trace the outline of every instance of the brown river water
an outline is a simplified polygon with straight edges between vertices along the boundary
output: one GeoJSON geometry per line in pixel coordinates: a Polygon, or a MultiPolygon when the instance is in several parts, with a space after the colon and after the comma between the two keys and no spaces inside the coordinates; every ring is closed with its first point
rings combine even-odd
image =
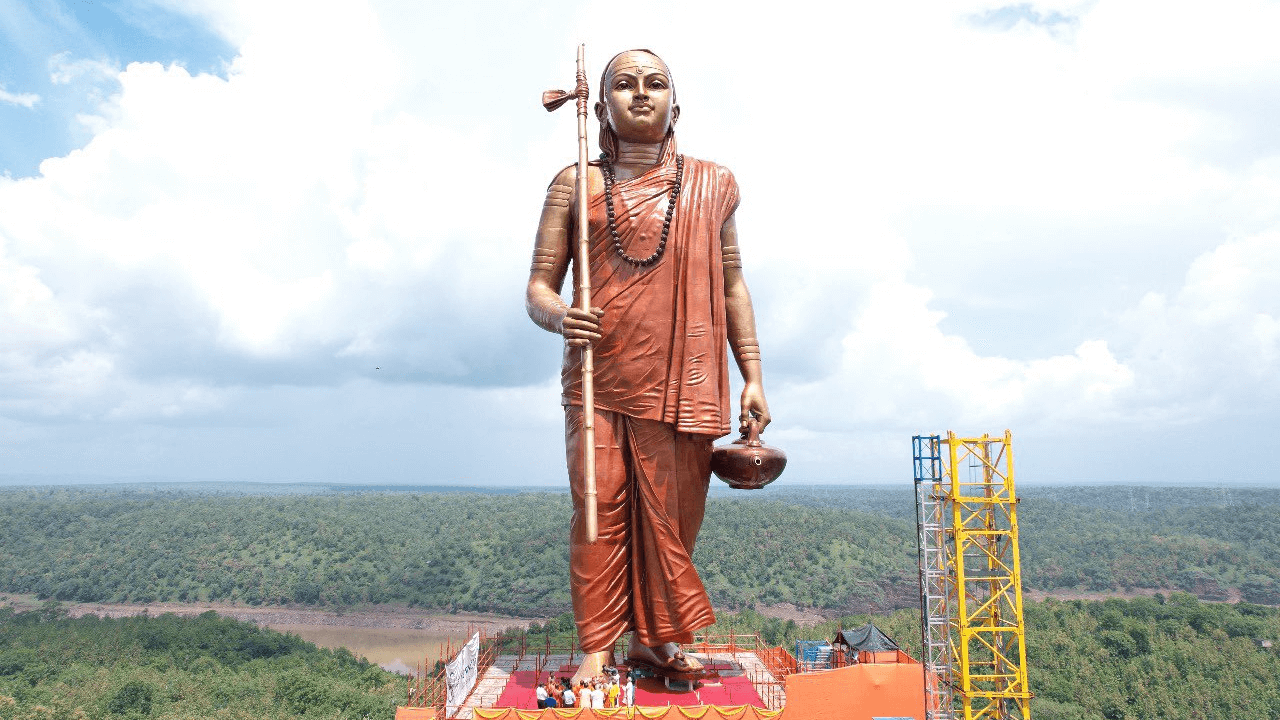
{"type": "MultiPolygon", "coordinates": [[[[523,627],[538,619],[480,614],[428,614],[408,608],[377,606],[371,609],[333,612],[304,607],[247,606],[212,603],[175,603],[125,604],[71,603],[62,605],[72,617],[88,614],[110,617],[171,613],[184,616],[194,616],[212,609],[223,616],[256,623],[278,631],[292,633],[323,647],[336,648],[345,647],[355,654],[395,672],[407,673],[420,663],[432,664],[441,657],[442,648],[450,642],[455,649],[479,629],[491,634],[503,628],[523,627]]],[[[39,607],[39,601],[32,596],[5,595],[0,598],[0,605],[10,605],[20,610],[39,607]]]]}
{"type": "Polygon", "coordinates": [[[291,633],[323,647],[337,648],[345,647],[357,656],[362,656],[386,669],[404,674],[410,672],[415,665],[425,660],[434,663],[447,643],[451,642],[455,648],[467,639],[463,633],[445,633],[406,628],[347,627],[328,625],[296,624],[273,624],[268,625],[274,630],[291,633]]]}

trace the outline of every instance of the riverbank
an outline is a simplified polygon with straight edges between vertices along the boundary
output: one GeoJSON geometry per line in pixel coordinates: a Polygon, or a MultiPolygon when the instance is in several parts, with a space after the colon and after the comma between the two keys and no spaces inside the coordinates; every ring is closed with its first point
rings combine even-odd
{"type": "MultiPolygon", "coordinates": [[[[224,603],[151,603],[147,604],[61,603],[60,607],[74,618],[91,614],[101,617],[123,617],[171,613],[181,616],[196,616],[211,610],[223,616],[264,626],[280,632],[291,633],[323,647],[343,648],[395,672],[406,673],[423,661],[434,662],[448,644],[457,646],[477,630],[492,635],[503,629],[524,627],[533,622],[544,622],[544,618],[528,618],[480,613],[441,614],[424,612],[403,606],[378,606],[330,611],[311,607],[274,606],[252,606],[224,603]]],[[[11,606],[20,611],[40,608],[44,603],[32,595],[0,595],[0,605],[11,606]]]]}
{"type": "MultiPolygon", "coordinates": [[[[94,614],[103,617],[125,617],[146,614],[156,615],[170,613],[182,616],[195,616],[211,610],[223,616],[267,626],[284,625],[307,625],[358,628],[383,628],[414,629],[442,633],[459,633],[481,629],[492,634],[503,629],[524,627],[533,622],[543,622],[545,618],[528,618],[482,613],[461,613],[447,614],[429,613],[407,607],[390,605],[326,610],[308,606],[254,606],[226,603],[190,603],[166,602],[131,604],[62,602],[60,606],[72,617],[94,614]]],[[[39,608],[44,602],[31,595],[0,595],[0,603],[24,610],[39,608]]]]}

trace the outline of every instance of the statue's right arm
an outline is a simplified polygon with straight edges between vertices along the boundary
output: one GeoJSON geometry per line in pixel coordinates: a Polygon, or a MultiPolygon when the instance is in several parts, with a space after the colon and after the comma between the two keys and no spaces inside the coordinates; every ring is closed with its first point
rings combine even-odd
{"type": "Polygon", "coordinates": [[[549,186],[538,227],[526,296],[526,306],[529,316],[537,325],[550,332],[563,335],[570,345],[584,345],[600,339],[599,317],[604,313],[598,308],[592,308],[592,312],[570,307],[561,299],[560,292],[570,264],[573,221],[575,168],[571,166],[559,173],[549,186]]]}

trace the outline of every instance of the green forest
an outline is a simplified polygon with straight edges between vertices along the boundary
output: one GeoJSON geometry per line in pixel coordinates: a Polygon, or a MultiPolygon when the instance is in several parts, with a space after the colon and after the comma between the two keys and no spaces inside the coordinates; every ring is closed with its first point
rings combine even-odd
{"type": "MultiPolygon", "coordinates": [[[[371,492],[251,494],[132,489],[43,488],[0,491],[0,592],[35,594],[43,599],[86,602],[218,601],[253,605],[288,604],[340,607],[390,603],[438,611],[488,611],[535,617],[556,615],[568,610],[567,567],[568,495],[563,493],[371,492]]],[[[1019,493],[1024,588],[1049,592],[1183,591],[1208,600],[1240,599],[1257,604],[1280,604],[1280,490],[1109,487],[1031,488],[1019,493]]],[[[729,610],[786,602],[832,615],[918,607],[913,497],[910,487],[799,487],[767,493],[716,493],[710,500],[695,559],[715,605],[729,610]]]]}
{"type": "MultiPolygon", "coordinates": [[[[1184,592],[1148,598],[1027,602],[1025,606],[1029,678],[1033,692],[1032,715],[1039,720],[1197,720],[1280,718],[1280,617],[1280,609],[1246,603],[1235,604],[1204,602],[1184,592]],[[1273,648],[1262,647],[1263,639],[1272,642],[1273,648]]],[[[754,631],[770,642],[791,646],[795,639],[833,639],[837,630],[874,622],[914,657],[920,657],[919,611],[903,609],[890,614],[846,616],[815,627],[801,627],[751,611],[722,616],[715,630],[754,631]]]]}
{"type": "MultiPolygon", "coordinates": [[[[48,601],[41,611],[0,610],[0,720],[174,717],[389,717],[405,690],[396,677],[343,651],[321,650],[299,638],[218,617],[68,618],[57,603],[187,601],[320,606],[336,609],[382,604],[408,605],[428,611],[493,611],[553,618],[524,632],[536,635],[571,631],[566,583],[568,498],[564,493],[353,491],[283,488],[252,492],[134,487],[0,490],[0,592],[36,594],[48,601]]],[[[1280,717],[1280,590],[1280,490],[1122,487],[1032,488],[1021,491],[1020,514],[1025,587],[1061,593],[1147,591],[1152,597],[1026,602],[1028,658],[1036,717],[1048,720],[1280,717]]],[[[696,559],[721,618],[712,631],[755,632],[784,647],[799,639],[830,639],[836,630],[874,621],[914,656],[920,656],[913,497],[909,487],[787,488],[758,493],[712,493],[696,559]],[[812,628],[767,616],[754,608],[778,602],[817,610],[832,619],[812,628]]]]}
{"type": "Polygon", "coordinates": [[[191,619],[169,615],[106,619],[91,615],[71,619],[52,601],[40,610],[16,613],[10,608],[0,608],[0,720],[136,720],[140,718],[213,718],[280,719],[302,717],[392,719],[395,706],[404,702],[404,680],[346,652],[321,649],[298,638],[207,613],[191,619]]]}
{"type": "MultiPolygon", "coordinates": [[[[323,650],[294,637],[208,613],[191,619],[169,615],[106,619],[88,615],[72,620],[51,600],[40,610],[18,613],[0,608],[0,720],[54,720],[212,717],[227,718],[389,718],[405,696],[401,679],[343,651],[323,650]]],[[[1280,645],[1280,610],[1266,606],[1203,602],[1184,592],[1150,598],[1028,602],[1026,608],[1028,659],[1035,717],[1045,720],[1173,720],[1280,717],[1280,655],[1260,641],[1280,645]]],[[[874,622],[913,656],[919,657],[919,619],[914,609],[885,614],[849,615],[807,628],[748,610],[723,615],[709,632],[759,633],[768,642],[790,647],[797,639],[832,639],[837,630],[874,622]]],[[[526,645],[538,646],[544,634],[565,635],[572,631],[572,617],[566,614],[526,629],[526,645]]],[[[512,647],[521,645],[517,632],[505,635],[512,647]]]]}

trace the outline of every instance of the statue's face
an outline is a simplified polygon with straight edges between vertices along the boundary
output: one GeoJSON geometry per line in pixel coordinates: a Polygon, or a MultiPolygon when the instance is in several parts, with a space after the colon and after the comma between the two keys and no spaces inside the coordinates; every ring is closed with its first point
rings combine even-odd
{"type": "Polygon", "coordinates": [[[620,139],[628,142],[653,143],[661,142],[678,115],[678,108],[674,103],[674,93],[668,71],[664,63],[657,57],[641,51],[631,51],[620,56],[611,63],[603,97],[603,112],[620,139]]]}

